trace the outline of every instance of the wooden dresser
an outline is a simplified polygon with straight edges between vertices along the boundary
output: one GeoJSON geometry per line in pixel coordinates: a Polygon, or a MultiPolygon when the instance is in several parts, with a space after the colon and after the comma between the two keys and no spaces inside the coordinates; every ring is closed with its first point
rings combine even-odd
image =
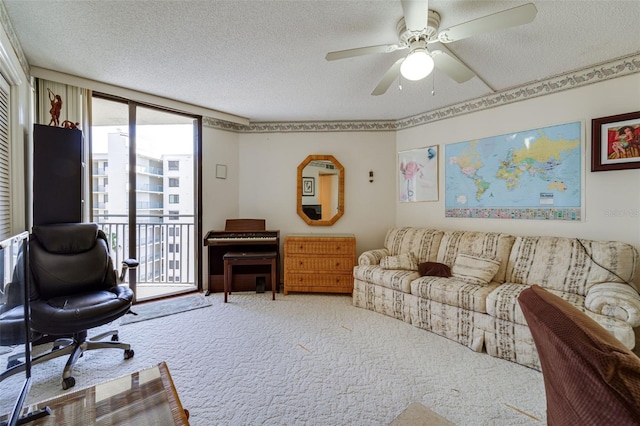
{"type": "Polygon", "coordinates": [[[284,295],[290,291],[303,292],[353,293],[353,270],[356,260],[356,241],[353,234],[292,234],[285,237],[284,242],[284,295]]]}

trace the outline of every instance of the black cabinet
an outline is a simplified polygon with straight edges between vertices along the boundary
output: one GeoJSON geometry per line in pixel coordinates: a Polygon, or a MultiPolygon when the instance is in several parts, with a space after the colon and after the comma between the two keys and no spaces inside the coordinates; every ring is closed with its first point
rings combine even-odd
{"type": "Polygon", "coordinates": [[[83,169],[83,139],[81,130],[41,125],[34,124],[33,143],[33,225],[39,225],[57,223],[63,223],[82,222],[83,195],[82,191],[83,169]]]}

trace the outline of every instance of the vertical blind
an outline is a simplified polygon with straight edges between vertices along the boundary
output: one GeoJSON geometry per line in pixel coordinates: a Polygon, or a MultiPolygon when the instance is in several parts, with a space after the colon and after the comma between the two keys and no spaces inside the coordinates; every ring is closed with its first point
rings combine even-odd
{"type": "Polygon", "coordinates": [[[11,230],[11,188],[10,151],[9,110],[10,112],[10,86],[2,76],[0,76],[0,240],[10,236],[11,230]]]}

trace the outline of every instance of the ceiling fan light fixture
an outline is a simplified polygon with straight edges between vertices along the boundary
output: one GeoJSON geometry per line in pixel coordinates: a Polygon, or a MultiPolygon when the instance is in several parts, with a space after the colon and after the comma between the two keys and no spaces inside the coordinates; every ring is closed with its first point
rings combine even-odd
{"type": "Polygon", "coordinates": [[[415,81],[423,79],[433,71],[434,65],[434,61],[425,48],[419,47],[412,50],[407,57],[402,63],[400,69],[402,75],[405,79],[415,81]]]}

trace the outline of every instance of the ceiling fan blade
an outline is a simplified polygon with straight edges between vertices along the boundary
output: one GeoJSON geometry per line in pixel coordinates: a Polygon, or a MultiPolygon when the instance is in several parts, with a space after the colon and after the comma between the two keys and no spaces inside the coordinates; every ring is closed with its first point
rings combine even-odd
{"type": "Polygon", "coordinates": [[[462,62],[452,54],[441,50],[436,50],[431,53],[436,68],[443,72],[455,81],[459,83],[463,83],[469,80],[475,76],[475,73],[462,62]]]}
{"type": "Polygon", "coordinates": [[[443,43],[449,43],[480,34],[508,28],[532,22],[537,14],[537,9],[533,3],[529,3],[524,5],[472,20],[441,31],[438,35],[439,41],[443,43]]]}
{"type": "Polygon", "coordinates": [[[385,45],[380,45],[356,48],[339,51],[329,52],[325,57],[326,61],[330,61],[365,55],[379,53],[390,53],[400,49],[404,49],[405,47],[394,44],[389,44],[385,45]]]}
{"type": "Polygon", "coordinates": [[[427,28],[428,5],[428,1],[424,0],[423,1],[411,0],[401,0],[406,28],[410,31],[422,31],[427,28]]]}
{"type": "Polygon", "coordinates": [[[372,93],[375,96],[384,94],[388,89],[395,79],[399,76],[400,72],[400,67],[405,58],[401,58],[395,62],[387,71],[372,93]]]}

